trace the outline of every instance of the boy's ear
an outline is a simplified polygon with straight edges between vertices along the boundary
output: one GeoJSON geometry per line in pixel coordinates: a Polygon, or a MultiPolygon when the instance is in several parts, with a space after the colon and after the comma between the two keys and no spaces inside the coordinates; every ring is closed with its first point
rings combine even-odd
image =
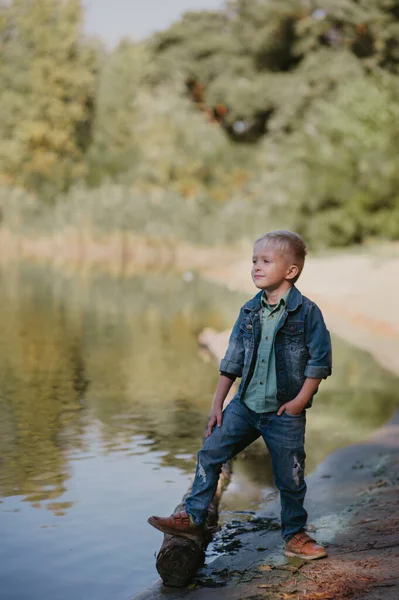
{"type": "Polygon", "coordinates": [[[296,277],[299,273],[299,268],[297,265],[293,264],[288,267],[287,272],[286,279],[289,280],[290,280],[296,277]]]}

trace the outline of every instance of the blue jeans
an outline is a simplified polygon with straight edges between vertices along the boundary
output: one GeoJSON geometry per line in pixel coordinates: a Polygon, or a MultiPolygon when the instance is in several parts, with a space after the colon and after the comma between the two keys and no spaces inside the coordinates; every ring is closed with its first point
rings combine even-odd
{"type": "Polygon", "coordinates": [[[216,491],[222,464],[231,459],[261,435],[271,455],[275,484],[280,492],[282,536],[286,542],[306,525],[307,513],[303,506],[306,489],[304,478],[304,468],[305,458],[304,443],[306,418],[305,411],[300,415],[296,416],[289,415],[285,412],[279,417],[276,412],[259,414],[251,410],[241,401],[236,398],[224,409],[222,426],[214,428],[211,435],[205,440],[203,447],[198,454],[198,459],[194,483],[190,494],[186,500],[186,510],[197,526],[205,522],[209,505],[216,491]]]}

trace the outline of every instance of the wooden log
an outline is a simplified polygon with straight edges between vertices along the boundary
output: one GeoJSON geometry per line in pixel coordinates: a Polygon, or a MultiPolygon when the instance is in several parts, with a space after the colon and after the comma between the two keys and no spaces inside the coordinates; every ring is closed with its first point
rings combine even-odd
{"type": "MultiPolygon", "coordinates": [[[[165,585],[175,587],[184,587],[204,563],[205,557],[205,551],[217,527],[218,517],[218,508],[221,497],[230,480],[232,471],[232,460],[223,465],[219,479],[218,486],[213,499],[209,507],[204,531],[204,535],[202,539],[195,538],[191,539],[183,537],[164,534],[164,539],[156,561],[156,568],[165,585]]],[[[204,348],[219,362],[224,353],[227,342],[227,338],[224,333],[219,344],[220,335],[208,328],[201,334],[199,339],[200,345],[204,348]]],[[[185,511],[185,500],[189,494],[189,491],[184,497],[181,504],[177,506],[174,512],[185,511]]],[[[231,400],[235,392],[235,384],[227,395],[224,405],[226,406],[231,400]]]]}
{"type": "MultiPolygon", "coordinates": [[[[164,534],[164,539],[160,550],[157,556],[156,565],[157,570],[165,585],[175,587],[184,587],[190,580],[204,563],[205,557],[205,551],[217,528],[219,503],[224,490],[230,480],[231,474],[231,461],[223,465],[215,495],[209,508],[203,537],[198,539],[164,534]]],[[[184,497],[182,503],[177,506],[174,512],[185,510],[185,500],[189,494],[189,491],[184,497]]]]}

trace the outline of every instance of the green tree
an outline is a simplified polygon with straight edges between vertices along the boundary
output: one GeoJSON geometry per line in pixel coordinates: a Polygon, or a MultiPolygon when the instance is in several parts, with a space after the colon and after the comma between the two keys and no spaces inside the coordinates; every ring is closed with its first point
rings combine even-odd
{"type": "Polygon", "coordinates": [[[132,43],[126,39],[121,41],[118,47],[108,56],[101,73],[96,101],[96,108],[92,143],[89,154],[90,175],[89,179],[92,185],[99,183],[104,176],[114,177],[133,168],[137,161],[137,145],[135,141],[134,121],[137,115],[137,102],[141,91],[147,83],[151,72],[150,60],[145,45],[132,43]]]}
{"type": "Polygon", "coordinates": [[[82,9],[80,0],[13,0],[10,4],[2,7],[0,36],[2,57],[0,71],[0,100],[2,108],[2,118],[0,128],[0,172],[9,182],[35,190],[48,188],[65,189],[71,181],[85,175],[84,153],[90,131],[89,123],[92,111],[96,63],[96,52],[94,48],[84,44],[81,39],[82,9]]]}
{"type": "Polygon", "coordinates": [[[287,137],[279,144],[268,144],[265,139],[260,150],[264,164],[269,166],[263,183],[269,182],[268,189],[271,196],[279,196],[281,201],[280,214],[290,212],[292,225],[307,238],[323,246],[338,246],[362,242],[371,237],[399,238],[399,174],[397,154],[397,145],[399,110],[396,100],[399,90],[398,82],[382,72],[378,77],[358,77],[351,85],[341,84],[330,98],[316,100],[304,116],[302,129],[287,137]]]}
{"type": "Polygon", "coordinates": [[[224,11],[214,12],[188,13],[167,30],[154,36],[151,42],[157,65],[156,76],[158,81],[164,81],[173,71],[200,82],[205,86],[205,100],[211,105],[224,104],[229,109],[223,125],[235,141],[256,141],[270,130],[291,130],[301,126],[301,116],[314,99],[333,92],[335,87],[347,74],[347,69],[341,74],[329,69],[329,62],[336,63],[336,56],[346,55],[351,62],[356,61],[363,72],[368,73],[380,68],[395,74],[399,67],[399,3],[392,0],[321,0],[314,2],[299,0],[231,0],[224,11]]]}

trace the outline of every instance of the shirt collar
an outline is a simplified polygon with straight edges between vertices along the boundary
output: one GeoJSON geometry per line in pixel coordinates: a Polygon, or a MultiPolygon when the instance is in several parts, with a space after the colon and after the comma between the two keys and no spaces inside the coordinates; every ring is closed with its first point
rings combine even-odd
{"type": "MultiPolygon", "coordinates": [[[[285,293],[280,299],[276,306],[273,306],[273,310],[274,310],[281,307],[279,306],[285,306],[287,303],[290,292],[292,288],[289,288],[285,293]]],[[[262,307],[267,308],[270,310],[270,306],[267,301],[265,294],[263,293],[261,297],[261,301],[262,307]]]]}

